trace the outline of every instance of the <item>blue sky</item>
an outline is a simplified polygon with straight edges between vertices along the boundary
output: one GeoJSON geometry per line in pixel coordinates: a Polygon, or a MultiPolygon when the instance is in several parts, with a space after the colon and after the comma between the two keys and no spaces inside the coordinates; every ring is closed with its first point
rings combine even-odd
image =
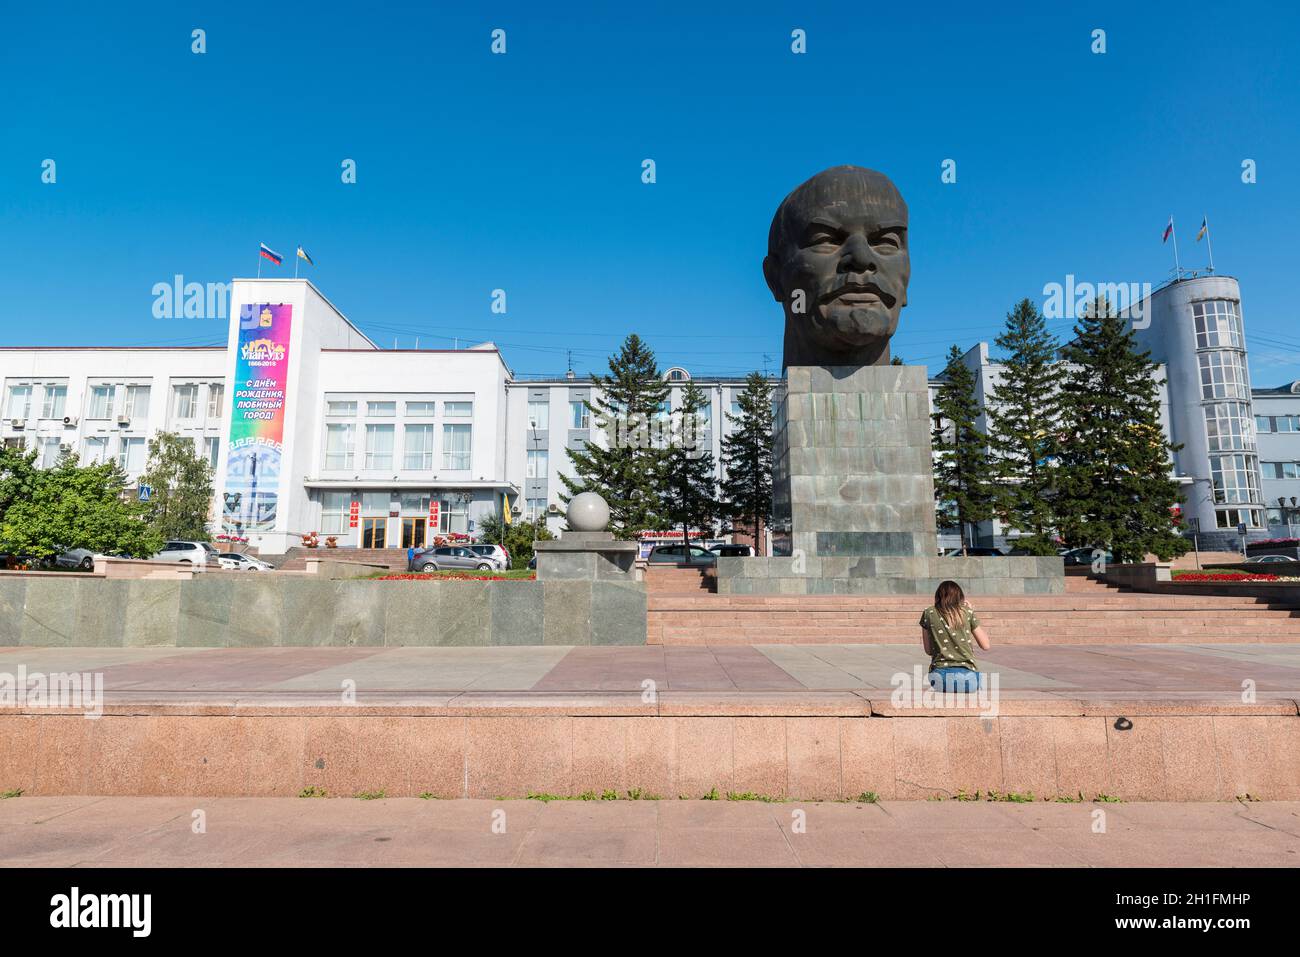
{"type": "Polygon", "coordinates": [[[626,332],[642,333],[665,364],[727,375],[780,364],[782,320],[759,271],[771,214],[786,192],[820,169],[843,162],[873,167],[893,177],[911,207],[912,283],[893,351],[934,368],[949,345],[994,338],[1011,304],[1072,273],[1082,281],[1160,283],[1173,264],[1159,233],[1174,215],[1184,267],[1204,267],[1205,245],[1192,242],[1202,215],[1209,215],[1217,270],[1240,278],[1254,384],[1265,387],[1300,377],[1300,306],[1295,293],[1300,201],[1300,17],[1294,4],[1023,4],[861,5],[795,2],[720,5],[493,5],[474,11],[421,4],[29,4],[0,12],[0,286],[4,344],[192,344],[225,341],[221,320],[153,319],[151,286],[178,273],[200,283],[256,274],[259,240],[286,254],[285,276],[300,242],[319,264],[304,274],[382,345],[442,347],[493,338],[518,374],[562,373],[570,349],[577,372],[598,371],[626,332]],[[489,53],[492,29],[506,29],[507,54],[489,53]],[[491,314],[492,289],[507,290],[508,314],[491,314]],[[808,53],[790,53],[792,29],[807,30],[808,53]],[[190,52],[193,28],[207,30],[207,53],[190,52]],[[342,160],[357,161],[357,184],[340,182],[342,160]],[[1241,161],[1256,160],[1258,183],[1241,183],[1241,161]],[[1090,52],[1092,29],[1106,30],[1106,54],[1090,52]],[[57,184],[41,183],[43,159],[57,161],[57,184]],[[657,183],[641,183],[642,159],[656,160],[657,183]],[[956,160],[957,183],[941,183],[941,163],[956,160]]]}

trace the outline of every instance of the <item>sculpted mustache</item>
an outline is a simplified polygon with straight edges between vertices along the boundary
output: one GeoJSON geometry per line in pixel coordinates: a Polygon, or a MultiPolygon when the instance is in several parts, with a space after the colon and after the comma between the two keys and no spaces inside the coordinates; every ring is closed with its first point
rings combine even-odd
{"type": "Polygon", "coordinates": [[[819,301],[825,303],[836,299],[845,294],[857,292],[867,292],[872,293],[880,297],[884,305],[891,308],[897,298],[872,281],[867,283],[847,283],[832,290],[821,297],[819,301]]]}

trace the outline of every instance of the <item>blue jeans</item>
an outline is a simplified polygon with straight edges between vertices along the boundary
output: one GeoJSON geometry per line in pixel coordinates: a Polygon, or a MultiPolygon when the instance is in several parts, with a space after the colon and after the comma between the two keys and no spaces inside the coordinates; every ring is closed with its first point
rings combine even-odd
{"type": "Polygon", "coordinates": [[[982,673],[963,667],[947,667],[935,669],[929,672],[929,681],[932,688],[946,692],[976,692],[982,685],[982,673]]]}

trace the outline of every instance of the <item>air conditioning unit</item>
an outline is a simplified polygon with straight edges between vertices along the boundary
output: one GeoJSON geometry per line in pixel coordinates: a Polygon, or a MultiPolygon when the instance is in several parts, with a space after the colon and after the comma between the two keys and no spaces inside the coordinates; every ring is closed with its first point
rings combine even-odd
{"type": "Polygon", "coordinates": [[[61,453],[70,453],[73,449],[73,445],[69,443],[60,443],[59,449],[61,453]]]}
{"type": "Polygon", "coordinates": [[[547,513],[552,515],[556,515],[560,514],[560,507],[556,504],[552,503],[547,506],[547,513]]]}
{"type": "Polygon", "coordinates": [[[523,514],[522,508],[518,506],[514,506],[510,509],[513,516],[519,516],[523,514]]]}
{"type": "Polygon", "coordinates": [[[63,417],[63,426],[67,428],[77,427],[79,421],[78,417],[69,415],[63,417]]]}
{"type": "Polygon", "coordinates": [[[10,422],[11,428],[15,430],[21,430],[25,428],[26,420],[22,418],[13,418],[10,422]]]}
{"type": "Polygon", "coordinates": [[[131,421],[130,416],[124,415],[119,415],[116,420],[118,427],[124,428],[129,426],[131,421]]]}

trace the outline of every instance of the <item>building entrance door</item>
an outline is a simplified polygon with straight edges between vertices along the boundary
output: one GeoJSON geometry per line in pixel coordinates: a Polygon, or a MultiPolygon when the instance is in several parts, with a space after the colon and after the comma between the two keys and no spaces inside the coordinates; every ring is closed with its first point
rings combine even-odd
{"type": "Polygon", "coordinates": [[[407,517],[402,519],[402,536],[401,547],[405,549],[423,547],[425,543],[426,524],[427,519],[423,517],[407,517]]]}
{"type": "Polygon", "coordinates": [[[388,519],[385,515],[380,517],[363,517],[362,522],[361,548],[386,548],[386,532],[388,519]]]}

